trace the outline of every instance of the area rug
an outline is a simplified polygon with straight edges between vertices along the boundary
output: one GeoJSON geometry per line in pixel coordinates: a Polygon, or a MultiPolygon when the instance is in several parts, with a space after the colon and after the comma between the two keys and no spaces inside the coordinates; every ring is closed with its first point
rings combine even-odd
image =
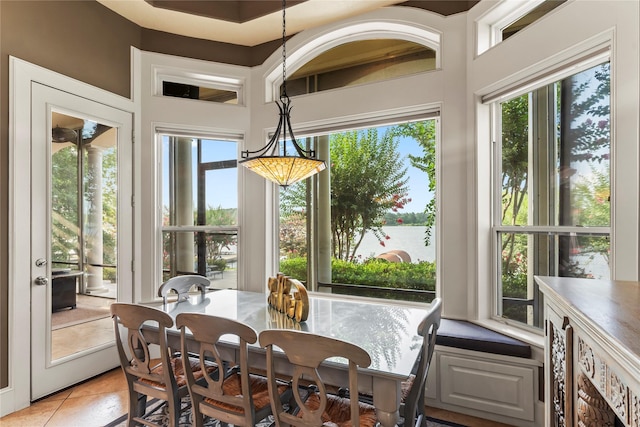
{"type": "Polygon", "coordinates": [[[51,318],[52,330],[55,330],[83,323],[108,317],[110,316],[110,311],[109,307],[98,307],[89,305],[85,305],[78,303],[76,308],[57,311],[51,314],[51,318]]]}
{"type": "MultiPolygon", "coordinates": [[[[168,410],[166,402],[156,399],[151,399],[148,404],[148,414],[146,418],[150,421],[158,424],[162,426],[169,426],[168,415],[168,410]]],[[[191,402],[189,397],[182,398],[182,413],[177,427],[190,427],[196,425],[193,421],[191,407],[191,402]]],[[[467,427],[463,425],[427,417],[427,427],[467,427]]],[[[127,427],[127,416],[126,414],[104,426],[106,427],[127,427]]],[[[221,425],[219,421],[206,417],[204,427],[218,427],[221,425]]],[[[256,424],[257,427],[268,427],[273,424],[273,419],[271,415],[268,418],[256,424]]]]}

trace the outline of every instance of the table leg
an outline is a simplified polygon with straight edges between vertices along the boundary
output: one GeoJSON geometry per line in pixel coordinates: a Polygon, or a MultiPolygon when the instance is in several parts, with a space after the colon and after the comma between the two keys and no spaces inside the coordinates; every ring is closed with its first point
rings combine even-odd
{"type": "Polygon", "coordinates": [[[399,409],[401,401],[401,391],[400,389],[401,383],[397,380],[386,378],[374,377],[373,382],[373,399],[378,420],[383,427],[392,427],[396,426],[399,420],[399,409]]]}

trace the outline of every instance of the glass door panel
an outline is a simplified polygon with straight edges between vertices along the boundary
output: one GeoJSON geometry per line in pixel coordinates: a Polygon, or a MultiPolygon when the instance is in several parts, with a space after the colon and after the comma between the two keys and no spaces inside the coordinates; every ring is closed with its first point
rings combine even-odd
{"type": "Polygon", "coordinates": [[[51,360],[54,361],[114,341],[109,309],[110,304],[117,299],[116,271],[117,267],[117,129],[97,122],[53,111],[52,115],[51,150],[51,304],[51,360]]]}

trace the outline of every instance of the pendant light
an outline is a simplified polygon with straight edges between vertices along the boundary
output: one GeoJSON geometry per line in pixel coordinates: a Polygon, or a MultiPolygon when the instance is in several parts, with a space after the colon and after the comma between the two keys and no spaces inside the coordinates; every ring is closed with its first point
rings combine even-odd
{"type": "Polygon", "coordinates": [[[286,0],[282,1],[282,20],[283,24],[282,39],[282,72],[283,78],[280,102],[276,101],[279,111],[279,122],[273,135],[267,144],[261,149],[254,151],[242,151],[240,164],[265,178],[285,187],[311,176],[325,169],[327,164],[322,160],[316,159],[316,154],[314,150],[306,150],[302,148],[295,138],[290,121],[291,103],[286,91],[286,22],[285,18],[286,0]],[[286,148],[290,144],[292,148],[286,148]]]}

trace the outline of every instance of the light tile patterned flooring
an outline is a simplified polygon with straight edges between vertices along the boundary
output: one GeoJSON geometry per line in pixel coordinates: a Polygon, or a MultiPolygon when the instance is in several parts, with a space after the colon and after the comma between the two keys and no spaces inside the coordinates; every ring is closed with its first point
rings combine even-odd
{"type": "MultiPolygon", "coordinates": [[[[0,427],[7,427],[22,426],[29,427],[96,427],[105,425],[127,412],[127,389],[122,370],[118,368],[36,402],[29,407],[6,416],[0,419],[0,427]]],[[[503,424],[433,408],[428,408],[428,414],[434,417],[463,424],[472,427],[509,427],[503,424]]]]}

